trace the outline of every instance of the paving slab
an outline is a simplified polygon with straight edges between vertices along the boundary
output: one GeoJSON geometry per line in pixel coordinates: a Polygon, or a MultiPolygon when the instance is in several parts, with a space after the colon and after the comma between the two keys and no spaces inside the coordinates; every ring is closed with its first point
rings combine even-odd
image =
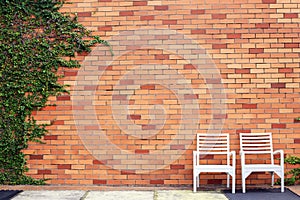
{"type": "Polygon", "coordinates": [[[224,194],[217,192],[209,192],[211,191],[203,192],[196,192],[194,193],[190,190],[164,190],[160,191],[157,191],[156,194],[156,199],[154,200],[228,200],[224,194]]]}
{"type": "Polygon", "coordinates": [[[79,200],[84,196],[86,192],[84,191],[77,191],[71,190],[73,191],[26,191],[22,192],[12,199],[15,200],[79,200]]]}
{"type": "Polygon", "coordinates": [[[85,197],[84,200],[153,200],[154,198],[154,192],[152,191],[89,191],[85,197]]]}

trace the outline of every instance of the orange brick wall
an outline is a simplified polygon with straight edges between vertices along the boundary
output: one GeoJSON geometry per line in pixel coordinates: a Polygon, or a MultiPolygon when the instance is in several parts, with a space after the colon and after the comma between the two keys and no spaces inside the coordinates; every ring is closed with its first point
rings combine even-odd
{"type": "MultiPolygon", "coordinates": [[[[76,56],[82,62],[83,68],[79,70],[60,70],[66,76],[60,81],[70,85],[71,94],[50,99],[58,106],[49,106],[36,113],[37,119],[42,122],[51,122],[48,135],[43,138],[45,144],[32,144],[26,152],[29,156],[29,175],[36,178],[49,178],[48,184],[85,185],[192,185],[192,152],[195,148],[195,133],[200,132],[230,132],[232,150],[239,151],[238,137],[240,132],[273,132],[274,149],[284,149],[285,154],[300,155],[300,125],[293,120],[300,115],[299,83],[300,5],[299,0],[191,0],[156,1],[90,0],[68,0],[73,4],[66,4],[62,11],[77,12],[81,23],[111,43],[115,56],[111,56],[108,48],[99,46],[89,55],[84,54],[76,56]]],[[[251,175],[247,180],[247,184],[270,184],[270,175],[260,173],[251,175]]],[[[225,184],[225,175],[202,175],[201,184],[225,184]]],[[[241,184],[240,175],[240,159],[237,155],[237,184],[241,184]]],[[[209,163],[224,162],[211,156],[207,158],[209,163]]]]}

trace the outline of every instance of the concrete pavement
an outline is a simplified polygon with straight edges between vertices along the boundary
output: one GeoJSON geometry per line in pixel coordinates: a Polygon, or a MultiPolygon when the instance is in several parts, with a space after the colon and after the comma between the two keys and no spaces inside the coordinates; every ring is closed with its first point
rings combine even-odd
{"type": "Polygon", "coordinates": [[[12,199],[15,200],[74,200],[228,200],[223,193],[217,192],[200,192],[194,193],[190,190],[166,190],[144,191],[83,191],[79,190],[55,191],[51,191],[25,191],[20,193],[12,199]]]}

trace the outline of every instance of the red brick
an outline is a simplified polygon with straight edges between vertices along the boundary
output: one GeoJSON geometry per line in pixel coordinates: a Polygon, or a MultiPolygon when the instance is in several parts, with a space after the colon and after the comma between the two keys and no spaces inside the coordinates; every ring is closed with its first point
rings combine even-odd
{"type": "Polygon", "coordinates": [[[127,99],[127,95],[112,95],[112,99],[115,100],[126,100],[127,99]]]}
{"type": "Polygon", "coordinates": [[[119,14],[119,16],[133,16],[134,14],[134,12],[132,11],[120,11],[119,14]]]}
{"type": "Polygon", "coordinates": [[[237,131],[236,129],[236,134],[245,133],[251,133],[251,130],[249,129],[238,129],[237,131]]]}
{"type": "Polygon", "coordinates": [[[227,38],[230,39],[237,39],[241,38],[241,34],[239,33],[236,33],[232,34],[227,34],[227,38]]]}
{"type": "Polygon", "coordinates": [[[89,52],[78,52],[78,54],[77,52],[78,56],[85,56],[89,55],[89,52]]]}
{"type": "Polygon", "coordinates": [[[164,184],[164,180],[150,180],[150,184],[164,184]]]}
{"type": "Polygon", "coordinates": [[[164,25],[176,25],[177,24],[177,20],[163,20],[162,23],[164,25]]]}
{"type": "Polygon", "coordinates": [[[71,169],[71,164],[59,164],[58,167],[58,169],[71,169]]]}
{"type": "Polygon", "coordinates": [[[44,140],[57,140],[57,135],[45,135],[44,138],[44,140]]]}
{"type": "Polygon", "coordinates": [[[249,74],[250,73],[250,69],[236,69],[235,72],[237,74],[249,74]]]}
{"type": "Polygon", "coordinates": [[[107,161],[105,160],[93,160],[93,164],[96,165],[103,165],[107,164],[107,161]]]}
{"type": "Polygon", "coordinates": [[[142,125],[142,130],[153,130],[157,127],[155,125],[142,125]]]}
{"type": "Polygon", "coordinates": [[[70,100],[70,96],[65,95],[63,96],[58,96],[57,99],[59,101],[66,101],[70,100]]]}
{"type": "Polygon", "coordinates": [[[298,18],[298,13],[285,13],[284,16],[284,18],[298,18]]]}
{"type": "Polygon", "coordinates": [[[277,70],[280,72],[278,73],[293,73],[293,68],[281,68],[277,70]]]}
{"type": "Polygon", "coordinates": [[[127,119],[136,120],[140,120],[141,119],[141,115],[135,115],[131,114],[133,115],[129,115],[128,114],[127,119]]]}
{"type": "Polygon", "coordinates": [[[270,24],[268,23],[259,23],[255,25],[257,27],[255,28],[265,29],[270,28],[270,24]]]}
{"type": "Polygon", "coordinates": [[[264,53],[264,49],[262,48],[250,48],[249,51],[250,54],[255,54],[264,53]]]}
{"type": "Polygon", "coordinates": [[[155,11],[156,10],[160,10],[160,11],[164,10],[168,10],[170,8],[166,5],[162,5],[164,6],[154,6],[155,11]]]}
{"type": "Polygon", "coordinates": [[[42,160],[43,159],[43,155],[31,155],[29,156],[30,160],[42,160]]]}
{"type": "Polygon", "coordinates": [[[98,185],[107,184],[107,180],[102,180],[94,179],[93,182],[94,185],[98,185]]]}
{"type": "Polygon", "coordinates": [[[98,31],[112,31],[112,26],[100,26],[102,27],[98,27],[98,31]]]}
{"type": "Polygon", "coordinates": [[[257,104],[243,104],[242,107],[244,109],[256,109],[257,108],[257,104]]]}
{"type": "Polygon", "coordinates": [[[98,0],[98,2],[112,2],[112,0],[98,0]]]}
{"type": "Polygon", "coordinates": [[[221,79],[217,78],[208,78],[207,80],[206,78],[206,83],[209,84],[220,84],[221,83],[221,79]]]}
{"type": "Polygon", "coordinates": [[[155,55],[155,59],[160,60],[168,60],[169,59],[169,55],[165,54],[158,54],[160,55],[155,55]]]}
{"type": "Polygon", "coordinates": [[[184,150],[185,149],[185,145],[171,145],[170,148],[172,150],[184,150]]]}
{"type": "Polygon", "coordinates": [[[214,115],[214,119],[226,119],[228,117],[227,114],[214,114],[213,117],[214,115]]]}
{"type": "Polygon", "coordinates": [[[51,174],[52,173],[51,170],[38,170],[37,174],[51,174]]]}
{"type": "Polygon", "coordinates": [[[136,149],[135,152],[135,154],[149,154],[149,150],[141,149],[136,149]]]}
{"type": "Polygon", "coordinates": [[[267,4],[276,4],[276,0],[262,0],[262,3],[267,4]]]}
{"type": "Polygon", "coordinates": [[[300,138],[295,138],[294,141],[295,144],[299,144],[300,142],[300,138]]]}
{"type": "Polygon", "coordinates": [[[213,44],[212,47],[214,49],[226,49],[227,48],[227,44],[213,44]]]}
{"type": "Polygon", "coordinates": [[[284,46],[286,48],[299,48],[299,43],[285,43],[284,46]]]}
{"type": "Polygon", "coordinates": [[[120,80],[120,85],[133,85],[134,84],[134,80],[126,79],[124,80],[120,80]]]}
{"type": "Polygon", "coordinates": [[[205,34],[206,32],[206,30],[204,29],[193,29],[195,30],[191,30],[191,34],[205,34]]]}
{"type": "Polygon", "coordinates": [[[212,14],[212,19],[225,19],[226,18],[226,14],[212,14]]]}
{"type": "Polygon", "coordinates": [[[286,84],[284,83],[272,83],[271,86],[271,88],[285,88],[286,86],[286,84]]]}
{"type": "Polygon", "coordinates": [[[148,15],[150,16],[141,16],[140,19],[141,21],[154,20],[154,16],[148,15]]]}
{"type": "Polygon", "coordinates": [[[48,106],[41,108],[41,111],[52,111],[56,110],[56,106],[48,106]]]}
{"type": "Polygon", "coordinates": [[[184,97],[184,99],[198,99],[199,98],[198,94],[185,94],[184,97]]]}
{"type": "Polygon", "coordinates": [[[185,166],[184,165],[176,164],[171,164],[170,167],[170,169],[185,169],[185,166]]]}
{"type": "Polygon", "coordinates": [[[91,12],[79,12],[77,13],[78,17],[91,17],[91,12]]]}
{"type": "Polygon", "coordinates": [[[121,175],[133,175],[137,173],[133,170],[121,170],[121,175]]]}
{"type": "Polygon", "coordinates": [[[286,124],[272,124],[272,129],[279,128],[286,128],[286,124]]]}
{"type": "Polygon", "coordinates": [[[184,67],[184,69],[196,69],[196,67],[194,65],[190,64],[185,64],[184,67]]]}
{"type": "Polygon", "coordinates": [[[207,155],[203,155],[203,159],[211,160],[214,159],[214,155],[210,154],[205,154],[207,155]]]}
{"type": "Polygon", "coordinates": [[[199,9],[195,10],[191,10],[191,14],[195,15],[204,14],[205,12],[206,11],[202,9],[199,9]]]}
{"type": "Polygon", "coordinates": [[[153,84],[147,84],[149,85],[144,85],[140,86],[140,89],[149,90],[155,90],[155,85],[153,84]]]}
{"type": "Polygon", "coordinates": [[[77,76],[78,72],[76,71],[65,71],[64,74],[64,76],[77,76]]]}
{"type": "Polygon", "coordinates": [[[210,179],[206,182],[209,184],[213,184],[218,185],[222,184],[222,180],[220,179],[210,179]]]}
{"type": "Polygon", "coordinates": [[[134,1],[133,4],[133,6],[147,6],[148,2],[146,1],[134,1]]]}

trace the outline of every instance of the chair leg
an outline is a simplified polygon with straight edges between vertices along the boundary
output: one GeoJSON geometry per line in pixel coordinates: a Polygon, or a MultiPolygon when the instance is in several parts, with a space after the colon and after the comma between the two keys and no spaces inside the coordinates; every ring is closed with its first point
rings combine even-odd
{"type": "Polygon", "coordinates": [[[274,185],[274,172],[271,172],[272,180],[271,186],[273,187],[274,185]]]}
{"type": "Polygon", "coordinates": [[[227,174],[227,188],[229,188],[230,180],[230,176],[228,172],[227,174]]]}
{"type": "Polygon", "coordinates": [[[282,172],[281,177],[281,192],[284,192],[284,172],[282,172]]]}
{"type": "Polygon", "coordinates": [[[200,173],[197,177],[197,187],[200,187],[200,173]]]}
{"type": "Polygon", "coordinates": [[[193,192],[196,192],[197,188],[197,176],[194,171],[193,178],[193,192]]]}
{"type": "Polygon", "coordinates": [[[244,174],[242,174],[242,192],[245,193],[246,191],[246,187],[245,180],[246,182],[245,178],[246,179],[244,174]]]}
{"type": "Polygon", "coordinates": [[[235,180],[236,182],[235,174],[233,174],[232,179],[232,193],[235,194],[235,183],[236,185],[235,180]]]}

